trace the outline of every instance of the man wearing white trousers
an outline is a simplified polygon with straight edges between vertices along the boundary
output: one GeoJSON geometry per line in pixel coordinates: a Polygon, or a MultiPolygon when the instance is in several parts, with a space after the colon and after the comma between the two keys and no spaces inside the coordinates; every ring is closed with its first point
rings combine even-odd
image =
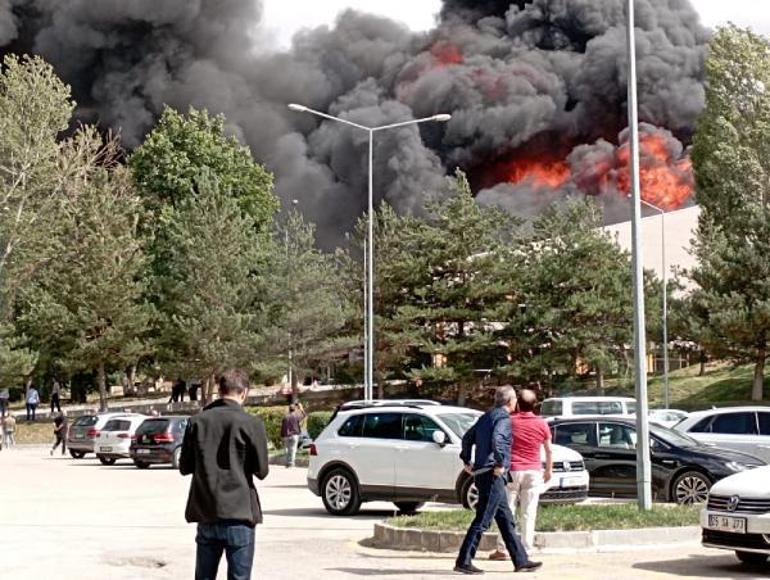
{"type": "MultiPolygon", "coordinates": [[[[506,491],[511,511],[519,516],[519,528],[522,532],[522,540],[527,550],[531,551],[534,546],[534,539],[539,497],[545,486],[552,476],[552,464],[551,433],[546,421],[534,413],[538,398],[533,390],[523,389],[517,394],[517,407],[515,412],[511,414],[513,437],[512,441],[510,478],[506,491]],[[544,471],[541,458],[541,448],[545,451],[546,464],[544,471]]],[[[491,560],[509,559],[501,538],[498,534],[498,549],[489,556],[491,560]]]]}

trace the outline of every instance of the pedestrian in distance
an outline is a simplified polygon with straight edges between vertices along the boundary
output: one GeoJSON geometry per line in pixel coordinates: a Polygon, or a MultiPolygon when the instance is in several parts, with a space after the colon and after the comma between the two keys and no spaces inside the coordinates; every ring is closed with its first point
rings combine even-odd
{"type": "Polygon", "coordinates": [[[482,570],[473,565],[472,561],[475,556],[482,536],[495,520],[502,536],[516,572],[529,572],[540,568],[543,563],[531,561],[516,531],[512,512],[506,500],[507,471],[510,465],[512,436],[510,415],[516,408],[516,394],[511,386],[503,386],[495,390],[495,406],[479,418],[463,437],[460,457],[464,464],[466,472],[473,476],[478,492],[476,513],[459,551],[454,570],[464,574],[484,574],[482,570]],[[475,446],[475,460],[471,463],[472,452],[475,446]]]}
{"type": "Polygon", "coordinates": [[[40,396],[38,390],[33,386],[35,385],[30,385],[27,390],[26,397],[26,417],[27,421],[36,421],[36,410],[40,402],[40,396]]]}
{"type": "Polygon", "coordinates": [[[4,416],[8,408],[8,404],[10,396],[9,388],[4,388],[0,390],[0,417],[4,416]]]}
{"type": "Polygon", "coordinates": [[[286,467],[291,468],[295,466],[297,449],[302,429],[302,422],[306,415],[303,407],[301,403],[289,405],[288,411],[282,420],[281,429],[281,436],[284,443],[286,455],[286,467]]]}
{"type": "Polygon", "coordinates": [[[193,474],[186,510],[186,521],[198,524],[195,580],[215,580],[222,554],[226,555],[228,570],[228,580],[247,580],[251,578],[255,546],[255,526],[264,520],[253,476],[263,480],[268,474],[267,436],[262,420],[246,413],[242,407],[248,395],[249,377],[243,370],[229,370],[218,379],[219,398],[190,419],[185,432],[180,460],[181,475],[193,474]]]}
{"type": "MultiPolygon", "coordinates": [[[[553,461],[551,446],[551,433],[546,421],[534,413],[537,403],[537,394],[533,391],[526,388],[518,392],[516,410],[511,416],[513,439],[511,451],[511,466],[509,474],[509,481],[506,487],[508,505],[514,515],[518,512],[520,528],[523,532],[522,537],[525,548],[530,552],[534,546],[535,527],[540,494],[552,476],[553,461]],[[544,451],[546,459],[545,471],[541,461],[541,447],[544,451]]],[[[502,538],[498,533],[498,549],[489,556],[490,560],[506,560],[507,556],[502,538]]]]}
{"type": "Polygon", "coordinates": [[[8,412],[3,415],[2,419],[3,441],[4,447],[9,448],[15,446],[16,442],[15,440],[16,420],[14,416],[8,412]]]}
{"type": "Polygon", "coordinates": [[[54,452],[61,443],[61,454],[65,456],[66,450],[66,441],[68,426],[66,417],[66,413],[62,412],[54,419],[54,431],[55,441],[53,446],[50,451],[50,455],[53,456],[54,452]]]}
{"type": "Polygon", "coordinates": [[[51,414],[53,415],[55,408],[58,413],[61,413],[60,396],[61,386],[58,380],[54,379],[52,386],[51,397],[50,402],[51,414]]]}

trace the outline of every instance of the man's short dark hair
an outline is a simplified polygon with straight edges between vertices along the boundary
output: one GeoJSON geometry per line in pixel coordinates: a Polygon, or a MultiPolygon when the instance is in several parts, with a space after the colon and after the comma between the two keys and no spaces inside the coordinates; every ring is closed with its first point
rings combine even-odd
{"type": "Polygon", "coordinates": [[[222,396],[239,395],[249,391],[250,384],[249,375],[244,370],[238,369],[230,369],[221,374],[218,381],[219,389],[219,394],[222,396]]]}

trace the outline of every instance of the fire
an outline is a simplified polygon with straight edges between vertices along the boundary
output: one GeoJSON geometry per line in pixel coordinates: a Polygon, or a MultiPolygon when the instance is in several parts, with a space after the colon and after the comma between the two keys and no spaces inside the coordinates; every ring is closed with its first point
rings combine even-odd
{"type": "Polygon", "coordinates": [[[524,158],[514,160],[506,164],[504,171],[506,172],[506,181],[513,183],[525,183],[537,188],[559,189],[571,179],[570,167],[566,161],[546,159],[530,159],[524,158]]]}
{"type": "Polygon", "coordinates": [[[463,54],[458,46],[446,40],[440,40],[432,45],[430,52],[434,59],[437,66],[447,66],[461,64],[464,62],[463,54]]]}

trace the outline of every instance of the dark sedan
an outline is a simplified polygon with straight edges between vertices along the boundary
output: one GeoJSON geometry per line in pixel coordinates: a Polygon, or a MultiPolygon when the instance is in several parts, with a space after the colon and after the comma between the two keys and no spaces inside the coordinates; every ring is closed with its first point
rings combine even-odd
{"type": "Polygon", "coordinates": [[[146,469],[152,464],[171,464],[174,469],[178,469],[184,435],[189,418],[185,416],[166,416],[146,419],[136,431],[130,447],[130,456],[137,468],[146,469]]]}
{"type": "MultiPolygon", "coordinates": [[[[650,424],[650,443],[653,494],[659,501],[671,501],[681,504],[701,503],[706,501],[710,486],[715,482],[734,473],[765,464],[761,459],[745,453],[704,445],[686,435],[661,426],[650,424]]],[[[570,419],[556,419],[550,423],[554,443],[572,448],[582,454],[590,476],[590,493],[595,496],[636,496],[636,431],[634,418],[582,417],[570,419]]]]}

